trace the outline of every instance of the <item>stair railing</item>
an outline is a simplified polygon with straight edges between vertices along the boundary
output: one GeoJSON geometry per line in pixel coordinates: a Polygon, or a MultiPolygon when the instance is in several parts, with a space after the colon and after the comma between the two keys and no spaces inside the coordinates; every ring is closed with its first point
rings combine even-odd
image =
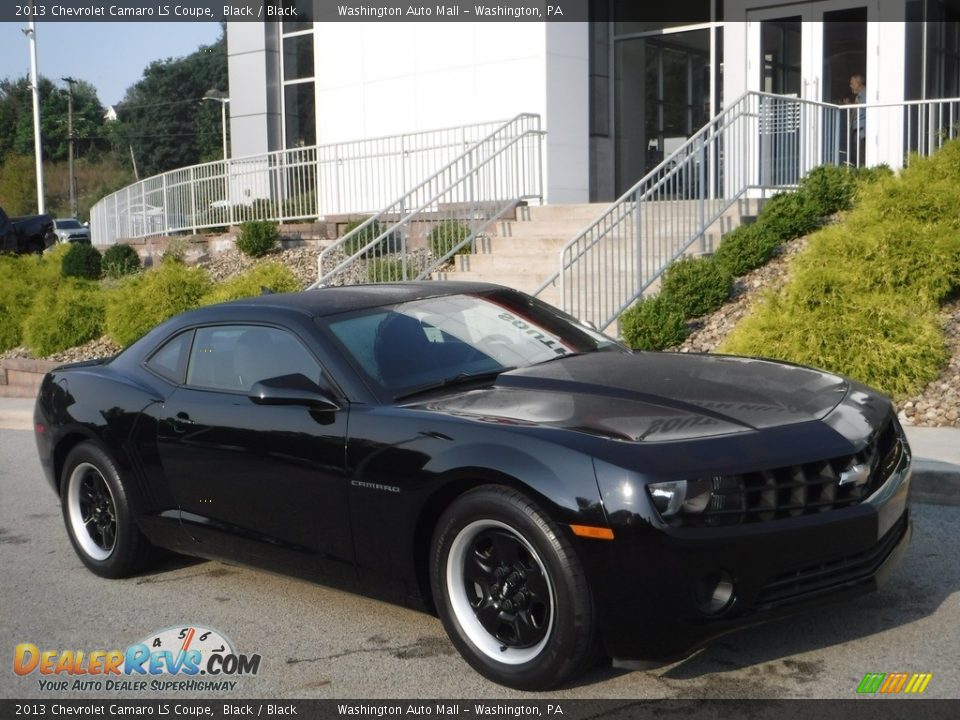
{"type": "Polygon", "coordinates": [[[451,260],[456,253],[473,246],[474,239],[498,219],[524,201],[542,200],[542,136],[539,115],[521,113],[470,147],[447,165],[324,249],[318,258],[318,281],[311,287],[362,282],[381,282],[425,278],[451,260]]]}

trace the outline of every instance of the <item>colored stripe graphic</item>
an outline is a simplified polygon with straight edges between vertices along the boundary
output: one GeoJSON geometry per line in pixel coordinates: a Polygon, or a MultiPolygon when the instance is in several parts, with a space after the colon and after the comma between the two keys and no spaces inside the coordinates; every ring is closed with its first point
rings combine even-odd
{"type": "Polygon", "coordinates": [[[886,694],[920,694],[924,693],[933,676],[933,673],[866,673],[855,691],[861,694],[873,694],[877,693],[886,694]]]}

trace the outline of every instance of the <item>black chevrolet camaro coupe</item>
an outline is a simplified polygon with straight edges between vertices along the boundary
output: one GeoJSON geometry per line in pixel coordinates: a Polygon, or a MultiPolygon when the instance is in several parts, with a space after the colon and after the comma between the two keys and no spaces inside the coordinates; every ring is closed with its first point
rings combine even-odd
{"type": "Polygon", "coordinates": [[[463,658],[486,677],[515,688],[544,689],[568,680],[601,657],[664,662],[678,658],[731,629],[872,589],[908,546],[910,452],[889,400],[850,379],[802,367],[748,358],[632,352],[559,311],[519,292],[491,285],[429,282],[334,288],[254,298],[190,311],[159,326],[115,358],[60,367],[44,378],[35,409],[36,440],[46,477],[60,497],[69,539],[89,570],[109,578],[142,571],[158,546],[194,556],[228,559],[314,579],[436,611],[463,658]]]}

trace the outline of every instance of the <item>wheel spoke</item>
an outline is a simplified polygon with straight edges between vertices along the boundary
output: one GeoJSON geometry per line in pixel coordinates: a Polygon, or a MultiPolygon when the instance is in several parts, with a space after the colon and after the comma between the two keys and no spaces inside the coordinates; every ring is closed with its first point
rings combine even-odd
{"type": "Polygon", "coordinates": [[[466,559],[464,564],[463,573],[464,580],[470,583],[475,583],[486,589],[491,583],[491,568],[484,565],[484,562],[474,554],[470,554],[466,559]]]}
{"type": "Polygon", "coordinates": [[[102,527],[102,543],[101,547],[106,550],[112,548],[115,536],[115,531],[112,524],[109,524],[102,527]]]}
{"type": "Polygon", "coordinates": [[[475,610],[477,619],[481,624],[491,635],[495,635],[501,622],[501,611],[494,606],[492,602],[488,600],[480,607],[475,610]]]}
{"type": "Polygon", "coordinates": [[[518,613],[515,617],[512,623],[516,636],[516,641],[518,645],[523,646],[533,645],[540,640],[543,634],[543,628],[535,625],[528,611],[525,610],[518,613]]]}

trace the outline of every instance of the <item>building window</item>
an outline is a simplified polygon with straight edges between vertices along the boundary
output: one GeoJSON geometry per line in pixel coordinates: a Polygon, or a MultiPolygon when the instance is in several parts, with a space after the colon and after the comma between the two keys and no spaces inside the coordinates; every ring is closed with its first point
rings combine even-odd
{"type": "Polygon", "coordinates": [[[310,82],[286,84],[284,88],[285,143],[287,149],[298,147],[317,145],[316,132],[316,113],[314,83],[310,82]]]}
{"type": "MultiPolygon", "coordinates": [[[[285,149],[316,145],[315,63],[313,23],[304,21],[291,22],[283,21],[281,28],[281,60],[283,84],[283,145],[285,149]]],[[[283,0],[289,4],[312,8],[311,0],[283,0]]]]}
{"type": "Polygon", "coordinates": [[[283,42],[283,59],[284,81],[297,80],[314,77],[315,73],[314,60],[314,37],[313,32],[284,37],[283,42]]]}

